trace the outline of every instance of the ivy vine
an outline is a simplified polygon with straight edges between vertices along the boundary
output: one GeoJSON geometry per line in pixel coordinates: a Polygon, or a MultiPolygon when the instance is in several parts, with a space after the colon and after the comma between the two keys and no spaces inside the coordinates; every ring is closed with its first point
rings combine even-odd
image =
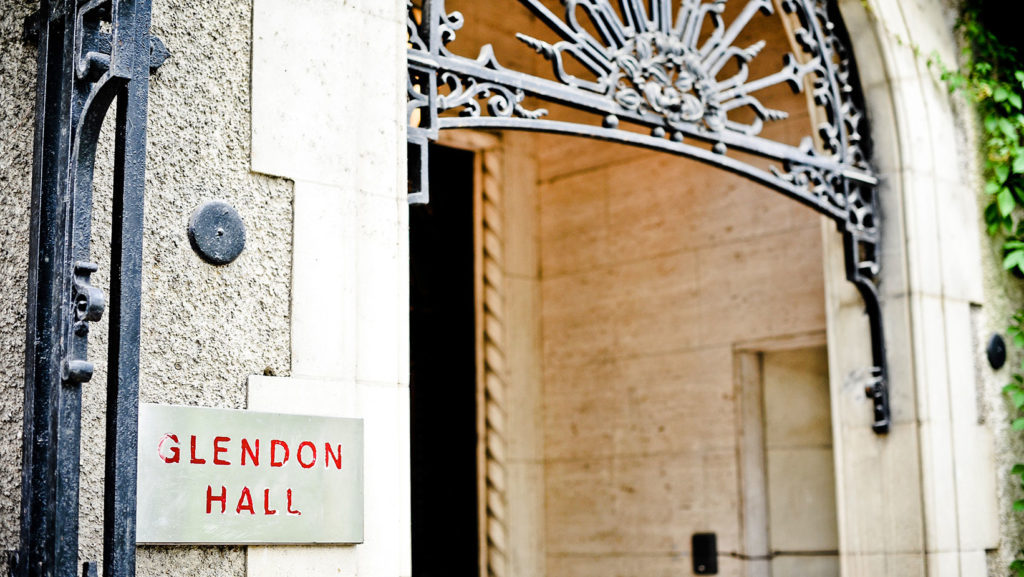
{"type": "Polygon", "coordinates": [[[1024,205],[1024,73],[1016,48],[1001,42],[982,22],[980,4],[969,2],[964,7],[958,26],[966,41],[963,49],[964,65],[958,69],[947,69],[936,57],[931,60],[940,66],[941,76],[952,92],[961,91],[972,100],[982,121],[982,151],[984,159],[985,192],[990,198],[984,213],[988,234],[1003,240],[1004,269],[1024,274],[1024,222],[1016,209],[1024,205]]]}
{"type": "MultiPolygon", "coordinates": [[[[1002,40],[983,20],[984,0],[966,0],[956,27],[964,38],[963,63],[959,69],[948,69],[935,56],[928,60],[930,64],[937,64],[951,92],[962,92],[973,102],[981,121],[981,150],[984,160],[983,170],[984,188],[987,199],[984,217],[988,234],[1002,245],[1003,269],[1024,278],[1024,209],[1024,166],[1024,63],[1016,47],[1002,40]]],[[[1012,429],[1024,432],[1024,361],[1013,375],[1003,390],[1016,410],[1011,425],[1012,429]]],[[[1007,334],[1018,349],[1024,349],[1024,308],[1013,315],[1007,334]]],[[[1015,576],[1024,577],[1024,549],[1008,567],[1015,576]]],[[[1011,470],[1011,475],[1024,489],[1024,463],[1016,463],[1011,470]]],[[[1024,511],[1024,499],[1016,499],[1013,505],[1015,511],[1024,511]]]]}

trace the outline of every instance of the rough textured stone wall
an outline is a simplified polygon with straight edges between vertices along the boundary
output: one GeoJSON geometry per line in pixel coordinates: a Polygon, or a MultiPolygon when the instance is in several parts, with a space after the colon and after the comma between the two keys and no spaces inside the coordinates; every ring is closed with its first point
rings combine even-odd
{"type": "MultiPolygon", "coordinates": [[[[0,260],[4,299],[0,301],[0,550],[12,549],[17,547],[20,507],[20,486],[24,355],[29,217],[35,97],[35,48],[25,48],[21,41],[22,19],[33,10],[33,2],[22,0],[4,0],[0,5],[0,260]]],[[[6,558],[0,560],[0,575],[6,572],[6,558]]]]}
{"type": "MultiPolygon", "coordinates": [[[[1021,372],[1021,362],[1024,358],[1020,349],[1016,348],[1006,334],[1012,315],[1024,305],[1024,285],[1002,269],[1001,243],[983,237],[982,257],[986,295],[984,307],[975,309],[975,332],[980,417],[993,433],[996,468],[996,484],[999,507],[1000,547],[988,554],[989,575],[1005,574],[1010,563],[1020,555],[1019,537],[1024,534],[1024,516],[1013,508],[1013,502],[1022,497],[1017,477],[1009,473],[1016,463],[1024,462],[1024,434],[1011,428],[1011,421],[1017,416],[1012,405],[1002,392],[1002,388],[1012,380],[1012,373],[1021,372]],[[1009,350],[1007,364],[1000,370],[994,371],[987,362],[985,350],[989,340],[996,332],[1004,336],[1009,350]]],[[[987,204],[987,197],[980,197],[987,204]]]]}
{"type": "MultiPolygon", "coordinates": [[[[287,181],[254,174],[250,171],[250,94],[251,4],[224,0],[154,0],[153,29],[173,54],[151,81],[144,254],[141,401],[244,409],[249,374],[290,374],[289,334],[292,209],[292,185],[287,181]],[[194,208],[211,199],[224,199],[238,209],[248,229],[246,249],[237,261],[225,267],[208,266],[191,251],[185,225],[194,208]]],[[[34,106],[35,50],[20,43],[21,20],[35,8],[31,1],[2,0],[0,7],[0,123],[4,135],[0,148],[0,262],[6,290],[0,333],[0,522],[0,549],[16,548],[20,493],[20,449],[28,215],[34,106]]],[[[98,559],[101,553],[103,412],[106,330],[97,326],[92,335],[90,356],[97,361],[97,375],[84,389],[81,558],[98,559]]],[[[245,570],[243,548],[142,547],[138,556],[139,575],[243,575],[245,570]]],[[[93,280],[106,289],[109,245],[111,156],[109,118],[97,171],[93,253],[102,270],[93,280]]]]}
{"type": "MultiPolygon", "coordinates": [[[[1015,464],[1024,462],[1024,434],[1011,428],[1012,420],[1019,416],[1002,390],[1012,379],[1012,374],[1023,372],[1024,351],[1014,345],[1006,331],[1014,313],[1024,307],[1024,282],[1004,270],[1002,266],[1002,242],[980,232],[985,303],[973,309],[975,351],[978,379],[979,419],[993,432],[999,518],[1000,548],[988,552],[988,575],[1006,575],[1009,564],[1020,556],[1020,538],[1024,533],[1024,516],[1013,508],[1014,501],[1023,497],[1017,477],[1009,473],[1015,464]],[[1000,370],[994,370],[987,361],[986,350],[989,340],[995,334],[1001,334],[1007,343],[1008,352],[1006,364],[1000,370]]],[[[979,150],[977,120],[973,107],[959,98],[954,98],[959,124],[960,145],[964,151],[979,150]]],[[[981,170],[984,158],[968,153],[962,159],[964,174],[971,174],[972,189],[978,192],[978,214],[982,215],[991,197],[980,193],[984,188],[981,170]]],[[[976,223],[981,232],[985,226],[980,217],[976,223]]]]}
{"type": "MultiPolygon", "coordinates": [[[[959,169],[965,176],[966,186],[962,193],[968,199],[972,192],[976,194],[978,218],[971,224],[978,226],[984,302],[972,308],[979,421],[992,432],[996,470],[984,473],[994,474],[998,503],[999,547],[987,552],[988,575],[1007,575],[1009,563],[1020,557],[1020,539],[1024,532],[1024,516],[1013,508],[1014,501],[1023,497],[1018,477],[1009,473],[1015,464],[1024,462],[1024,434],[1011,428],[1012,420],[1019,416],[1002,390],[1012,379],[1012,374],[1023,372],[1024,351],[1014,345],[1006,332],[1014,313],[1024,307],[1024,281],[1003,270],[1002,240],[987,235],[982,217],[991,197],[982,193],[984,186],[983,164],[985,160],[980,153],[980,121],[972,104],[960,94],[953,94],[951,100],[957,137],[957,148],[963,152],[959,159],[959,169]],[[993,369],[988,362],[986,352],[987,344],[994,334],[1001,334],[1007,343],[1008,352],[1006,364],[999,370],[993,369]]],[[[955,7],[945,6],[945,13],[950,19],[955,7]]]]}

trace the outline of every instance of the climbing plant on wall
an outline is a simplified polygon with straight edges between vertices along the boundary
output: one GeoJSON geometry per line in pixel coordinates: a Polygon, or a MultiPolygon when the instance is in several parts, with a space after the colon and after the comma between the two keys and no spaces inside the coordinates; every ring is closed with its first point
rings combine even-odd
{"type": "Polygon", "coordinates": [[[1004,268],[1024,274],[1024,223],[1014,209],[1024,205],[1024,108],[1022,104],[1024,92],[1024,70],[1016,48],[1001,42],[997,36],[983,24],[981,17],[981,4],[974,2],[965,6],[959,25],[966,39],[964,51],[965,63],[959,70],[942,67],[942,77],[954,91],[964,91],[974,102],[982,121],[982,145],[984,157],[985,191],[990,199],[984,214],[989,234],[1003,239],[1004,268]]]}
{"type": "MultiPolygon", "coordinates": [[[[981,127],[980,143],[983,160],[984,191],[987,199],[984,217],[988,234],[1002,245],[1003,268],[1016,276],[1024,277],[1024,146],[1024,53],[1013,43],[1019,36],[1010,29],[1002,30],[1008,20],[998,12],[1007,9],[998,3],[981,0],[968,0],[963,4],[958,26],[964,38],[963,59],[960,68],[951,69],[933,58],[950,90],[963,92],[973,103],[979,115],[981,127]]],[[[1024,432],[1024,362],[1019,370],[1013,373],[1011,382],[1003,388],[1016,412],[1013,416],[1012,429],[1024,432]]],[[[1007,334],[1017,348],[1024,349],[1024,307],[1013,315],[1007,334]]],[[[1024,577],[1024,549],[1008,567],[1016,577],[1024,577]]],[[[1011,476],[1024,487],[1024,463],[1016,463],[1011,470],[1011,476]]],[[[1015,511],[1024,511],[1024,499],[1017,499],[1013,504],[1015,511]]]]}

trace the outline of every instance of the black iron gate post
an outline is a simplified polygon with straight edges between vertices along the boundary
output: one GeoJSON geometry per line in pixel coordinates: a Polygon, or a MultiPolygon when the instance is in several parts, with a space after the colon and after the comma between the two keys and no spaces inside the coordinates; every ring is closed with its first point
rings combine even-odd
{"type": "MultiPolygon", "coordinates": [[[[89,324],[100,320],[107,305],[104,292],[90,284],[90,275],[98,269],[90,260],[92,184],[95,153],[103,118],[116,100],[115,170],[111,266],[103,573],[107,577],[135,575],[135,505],[139,343],[143,207],[148,76],[168,55],[161,42],[150,37],[150,0],[41,0],[40,10],[26,21],[26,39],[38,43],[37,98],[30,239],[23,452],[21,545],[11,560],[11,573],[17,577],[72,577],[78,574],[78,523],[81,386],[88,386],[94,367],[86,358],[89,324]]],[[[85,563],[83,572],[97,574],[96,563],[85,563]]]]}

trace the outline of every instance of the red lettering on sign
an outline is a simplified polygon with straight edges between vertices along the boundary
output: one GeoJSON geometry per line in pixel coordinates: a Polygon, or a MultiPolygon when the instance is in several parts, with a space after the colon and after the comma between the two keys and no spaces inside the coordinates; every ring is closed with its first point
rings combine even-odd
{"type": "Polygon", "coordinates": [[[281,467],[289,460],[289,446],[283,441],[274,439],[271,443],[271,467],[281,467]],[[283,447],[283,459],[278,462],[276,455],[276,451],[277,447],[283,447]]]}
{"type": "Polygon", "coordinates": [[[250,445],[248,439],[243,438],[241,441],[241,464],[243,467],[246,463],[246,455],[248,455],[252,462],[253,466],[259,466],[260,439],[256,439],[254,444],[255,448],[255,452],[252,445],[250,445]]]}
{"type": "Polygon", "coordinates": [[[217,501],[221,502],[222,514],[226,511],[226,500],[227,492],[226,487],[222,486],[220,496],[215,497],[212,493],[212,486],[208,486],[206,500],[206,513],[211,515],[212,509],[212,502],[217,501]]]}
{"type": "Polygon", "coordinates": [[[297,450],[296,457],[301,467],[307,469],[313,467],[316,462],[316,447],[312,442],[306,441],[300,444],[297,450]],[[302,460],[302,452],[304,447],[307,447],[312,450],[312,459],[308,464],[302,460]]]}
{"type": "Polygon", "coordinates": [[[292,502],[293,494],[292,489],[289,488],[287,491],[287,510],[288,514],[293,515],[301,515],[302,513],[297,510],[293,510],[293,506],[292,502]]]}
{"type": "Polygon", "coordinates": [[[180,449],[176,446],[179,441],[177,435],[173,434],[165,434],[158,443],[157,451],[160,458],[166,463],[178,463],[180,460],[180,449]],[[169,440],[173,441],[176,445],[169,448],[171,455],[169,456],[164,455],[163,450],[165,442],[169,440]]]}
{"type": "Polygon", "coordinates": [[[342,467],[342,450],[341,445],[337,445],[337,454],[335,455],[332,450],[332,446],[329,442],[325,444],[325,468],[329,468],[331,460],[334,460],[336,467],[339,471],[342,467]]]}
{"type": "Polygon", "coordinates": [[[255,513],[252,499],[250,491],[248,487],[243,487],[236,509],[236,513],[240,514],[243,510],[247,510],[250,514],[254,515],[255,513]]]}
{"type": "Polygon", "coordinates": [[[227,452],[227,448],[221,446],[221,443],[230,441],[230,437],[216,437],[214,440],[214,454],[213,463],[216,465],[231,465],[228,461],[220,458],[219,455],[227,452]]]}
{"type": "Polygon", "coordinates": [[[264,515],[276,515],[277,511],[274,509],[270,509],[269,503],[269,499],[270,489],[264,489],[264,515]]]}
{"type": "Polygon", "coordinates": [[[197,439],[195,435],[191,435],[190,448],[191,449],[190,456],[190,463],[195,464],[205,464],[206,460],[203,458],[197,458],[196,451],[197,439]]]}

